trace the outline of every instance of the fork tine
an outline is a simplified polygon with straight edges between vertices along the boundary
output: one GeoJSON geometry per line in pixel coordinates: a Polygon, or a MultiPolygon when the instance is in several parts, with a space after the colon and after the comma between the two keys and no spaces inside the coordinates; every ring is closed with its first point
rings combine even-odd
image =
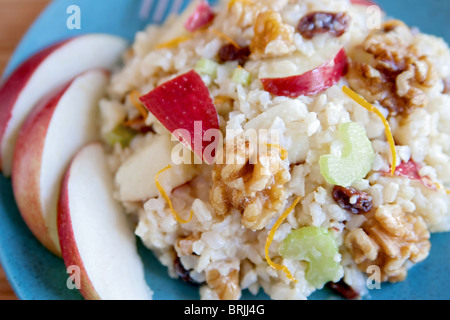
{"type": "Polygon", "coordinates": [[[153,5],[154,0],[142,0],[142,3],[139,15],[141,19],[148,19],[150,12],[151,9],[153,5]]]}

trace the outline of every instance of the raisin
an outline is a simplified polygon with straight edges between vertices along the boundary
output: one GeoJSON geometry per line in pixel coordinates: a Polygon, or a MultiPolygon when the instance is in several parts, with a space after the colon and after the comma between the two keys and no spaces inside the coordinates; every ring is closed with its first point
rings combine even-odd
{"type": "Polygon", "coordinates": [[[219,51],[219,58],[221,62],[236,61],[238,61],[239,65],[244,66],[248,59],[249,59],[250,54],[250,50],[249,46],[241,48],[237,47],[233,44],[227,44],[223,46],[222,46],[220,50],[219,51]]]}
{"type": "Polygon", "coordinates": [[[345,188],[340,186],[335,186],[332,193],[334,199],[338,205],[342,208],[350,211],[355,214],[367,213],[371,210],[373,206],[372,202],[372,198],[368,193],[362,192],[350,187],[345,188]],[[350,200],[353,198],[353,201],[350,200]]]}
{"type": "Polygon", "coordinates": [[[174,267],[177,274],[183,281],[192,285],[198,286],[199,284],[198,282],[191,278],[190,273],[189,271],[184,268],[179,257],[177,257],[174,261],[174,267]]]}
{"type": "Polygon", "coordinates": [[[324,33],[328,33],[335,37],[339,37],[343,35],[348,29],[350,25],[350,17],[345,13],[313,12],[303,17],[300,21],[297,29],[304,38],[308,39],[312,39],[315,35],[324,33]]]}
{"type": "Polygon", "coordinates": [[[444,88],[442,93],[445,94],[449,94],[450,92],[450,77],[449,77],[445,79],[444,80],[444,88]]]}
{"type": "Polygon", "coordinates": [[[331,282],[327,283],[327,287],[329,288],[340,295],[344,298],[346,299],[353,300],[359,298],[360,296],[358,292],[348,285],[342,280],[336,283],[331,282]]]}

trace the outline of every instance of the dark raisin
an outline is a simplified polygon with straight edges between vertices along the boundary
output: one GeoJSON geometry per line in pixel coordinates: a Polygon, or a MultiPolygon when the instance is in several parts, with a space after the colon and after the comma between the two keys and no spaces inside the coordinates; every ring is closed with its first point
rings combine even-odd
{"type": "Polygon", "coordinates": [[[360,297],[359,293],[352,288],[342,280],[338,281],[340,282],[335,283],[331,282],[327,283],[327,287],[329,288],[340,295],[344,298],[347,299],[352,300],[356,299],[360,297]]]}
{"type": "Polygon", "coordinates": [[[192,285],[198,286],[199,284],[198,282],[191,278],[190,273],[189,271],[185,269],[181,262],[179,257],[177,257],[174,262],[174,267],[177,274],[183,281],[192,285]]]}
{"type": "Polygon", "coordinates": [[[450,92],[450,77],[449,77],[445,79],[444,80],[444,86],[443,93],[445,94],[449,94],[450,92]]]}
{"type": "Polygon", "coordinates": [[[222,46],[220,50],[219,51],[219,58],[221,62],[236,61],[238,61],[239,65],[244,66],[245,64],[248,60],[251,52],[249,46],[240,48],[232,44],[225,44],[227,45],[222,46]]]}
{"type": "Polygon", "coordinates": [[[131,123],[126,126],[138,133],[140,133],[145,134],[150,132],[154,132],[153,127],[151,126],[147,126],[144,119],[139,119],[142,121],[136,121],[135,123],[131,123]]]}
{"type": "Polygon", "coordinates": [[[139,132],[143,134],[150,133],[150,132],[154,133],[156,131],[154,131],[152,126],[143,126],[139,128],[139,132]]]}
{"type": "Polygon", "coordinates": [[[372,198],[368,193],[362,192],[350,187],[345,188],[340,186],[335,186],[332,193],[334,199],[338,205],[342,208],[350,211],[355,214],[359,214],[369,212],[373,206],[372,202],[372,198]],[[352,203],[351,201],[352,197],[354,197],[352,203]]]}
{"type": "Polygon", "coordinates": [[[339,37],[343,35],[348,29],[350,25],[350,17],[345,13],[316,12],[312,12],[303,17],[300,21],[297,29],[302,36],[307,39],[312,39],[315,35],[324,33],[328,33],[335,37],[339,37]]]}

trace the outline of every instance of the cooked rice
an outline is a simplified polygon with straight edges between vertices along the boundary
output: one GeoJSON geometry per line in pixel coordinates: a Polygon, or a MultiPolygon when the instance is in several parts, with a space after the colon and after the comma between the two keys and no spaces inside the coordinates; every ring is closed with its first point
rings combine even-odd
{"type": "MultiPolygon", "coordinates": [[[[281,243],[291,231],[304,226],[315,226],[329,229],[340,249],[339,257],[345,282],[363,295],[366,291],[366,274],[358,268],[344,241],[347,233],[362,226],[368,219],[363,215],[355,215],[340,207],[333,199],[331,185],[325,181],[320,171],[319,158],[337,147],[337,130],[340,124],[350,121],[356,122],[364,127],[376,153],[372,171],[363,179],[354,183],[352,187],[372,195],[374,210],[387,205],[399,205],[405,214],[422,218],[430,232],[450,231],[450,199],[444,188],[433,190],[414,180],[381,174],[390,170],[390,151],[383,125],[379,118],[348,98],[340,89],[349,83],[345,77],[329,89],[315,96],[301,96],[297,98],[277,97],[265,92],[259,79],[268,75],[286,76],[307,71],[323,60],[324,50],[329,53],[343,46],[351,58],[355,58],[356,49],[370,33],[367,23],[373,13],[363,6],[351,5],[349,0],[259,0],[259,6],[279,12],[284,23],[294,28],[305,14],[315,11],[347,12],[351,19],[351,24],[345,35],[336,38],[323,33],[307,41],[299,33],[294,33],[294,49],[270,63],[268,59],[249,60],[245,66],[253,81],[247,87],[231,82],[231,71],[238,65],[234,62],[223,63],[218,68],[216,80],[204,74],[203,79],[209,88],[213,98],[226,97],[234,102],[217,104],[221,127],[242,132],[251,129],[279,129],[282,134],[280,143],[289,153],[282,166],[290,173],[289,182],[285,184],[286,198],[282,207],[262,230],[253,231],[242,227],[241,212],[233,210],[227,215],[216,214],[210,199],[212,167],[205,164],[181,165],[177,170],[195,170],[195,177],[171,192],[173,204],[180,216],[187,217],[192,208],[194,215],[192,221],[183,225],[175,220],[165,200],[158,195],[131,201],[120,195],[121,185],[117,184],[117,196],[129,214],[137,219],[136,234],[167,268],[171,277],[178,277],[174,265],[180,239],[196,235],[191,244],[193,253],[179,257],[185,270],[190,270],[190,277],[201,284],[200,293],[202,299],[222,299],[220,291],[204,283],[209,272],[216,270],[225,277],[233,270],[239,270],[239,291],[247,289],[255,295],[262,289],[273,299],[305,299],[316,290],[305,278],[307,262],[281,259],[278,251],[281,243]],[[270,256],[287,266],[297,283],[290,281],[282,271],[275,270],[267,263],[264,250],[268,234],[279,215],[299,196],[303,199],[278,229],[270,248],[270,256]],[[294,66],[291,56],[300,53],[303,66],[294,66]]],[[[137,34],[132,48],[125,58],[124,67],[113,75],[106,98],[101,103],[102,131],[105,135],[126,119],[135,119],[140,115],[127,97],[133,89],[145,94],[168,80],[195,68],[201,58],[216,60],[219,50],[227,41],[211,32],[199,32],[172,48],[155,49],[156,45],[172,40],[179,35],[180,25],[178,18],[173,16],[164,26],[152,25],[137,34]]],[[[436,67],[439,81],[425,91],[428,102],[423,108],[416,108],[406,117],[389,117],[390,123],[395,140],[398,157],[397,164],[411,160],[423,164],[419,174],[443,186],[450,185],[450,94],[443,94],[444,80],[450,77],[450,51],[443,39],[419,33],[413,40],[436,67]]],[[[230,11],[223,2],[211,27],[244,45],[250,45],[254,35],[253,25],[256,14],[246,9],[246,2],[237,0],[230,11]]],[[[145,122],[153,131],[135,136],[129,147],[123,148],[118,144],[109,149],[111,170],[116,173],[124,163],[152,142],[156,136],[165,136],[170,143],[170,133],[150,114],[145,122]]],[[[387,116],[388,110],[376,103],[377,107],[387,116]]],[[[135,167],[135,174],[139,175],[143,168],[135,167]]],[[[154,184],[153,176],[146,183],[154,184]]]]}

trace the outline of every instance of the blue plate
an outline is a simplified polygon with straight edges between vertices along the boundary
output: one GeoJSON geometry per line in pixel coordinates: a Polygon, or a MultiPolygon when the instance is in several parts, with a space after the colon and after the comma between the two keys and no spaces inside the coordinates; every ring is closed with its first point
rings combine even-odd
{"type": "MultiPolygon", "coordinates": [[[[5,72],[6,76],[25,59],[41,49],[57,41],[84,33],[101,32],[122,36],[132,42],[135,33],[150,23],[161,23],[170,12],[177,12],[185,8],[190,0],[147,0],[147,6],[143,6],[144,0],[77,0],[76,4],[81,8],[81,30],[69,30],[66,23],[69,16],[66,9],[73,4],[74,0],[56,0],[50,4],[23,39],[12,58],[5,72]]],[[[78,291],[68,289],[66,284],[68,277],[63,261],[50,253],[39,244],[24,223],[19,213],[14,200],[10,180],[0,177],[0,259],[12,286],[19,298],[31,300],[82,299],[78,291]]],[[[368,299],[450,299],[450,234],[432,234],[432,247],[429,258],[411,269],[406,281],[395,284],[382,283],[381,290],[371,290],[368,299]]],[[[424,32],[438,35],[450,42],[450,26],[449,22],[450,2],[445,0],[379,0],[378,2],[389,15],[400,19],[412,26],[417,26],[424,32]]],[[[151,253],[139,243],[139,249],[146,267],[146,279],[155,292],[154,299],[199,299],[198,289],[168,277],[166,269],[157,262],[151,253]]],[[[326,289],[313,293],[311,299],[334,299],[339,298],[326,289]]],[[[268,299],[263,292],[255,297],[245,291],[243,299],[268,299]]]]}

